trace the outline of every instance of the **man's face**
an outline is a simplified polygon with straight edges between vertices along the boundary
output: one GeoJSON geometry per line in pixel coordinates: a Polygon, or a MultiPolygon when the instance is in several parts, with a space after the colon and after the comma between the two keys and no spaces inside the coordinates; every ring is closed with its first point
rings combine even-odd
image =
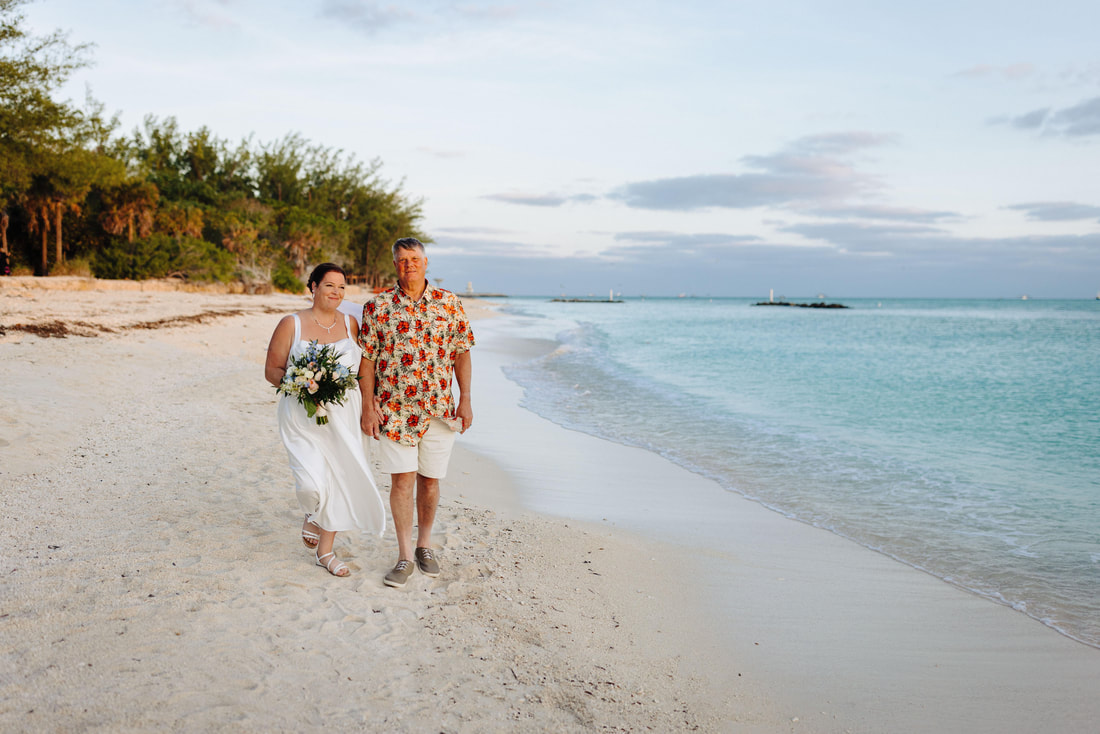
{"type": "Polygon", "coordinates": [[[394,262],[399,279],[403,283],[418,283],[424,281],[426,276],[427,260],[424,254],[418,249],[398,249],[394,262]]]}

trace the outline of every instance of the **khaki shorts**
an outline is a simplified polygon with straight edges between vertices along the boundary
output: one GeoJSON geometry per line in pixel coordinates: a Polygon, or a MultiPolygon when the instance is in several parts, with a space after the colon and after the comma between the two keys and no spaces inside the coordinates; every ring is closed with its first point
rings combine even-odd
{"type": "Polygon", "coordinates": [[[379,455],[382,472],[392,474],[416,472],[425,477],[439,479],[445,477],[456,434],[442,420],[431,418],[427,432],[421,438],[417,446],[408,446],[392,441],[383,434],[379,439],[380,449],[379,455]]]}

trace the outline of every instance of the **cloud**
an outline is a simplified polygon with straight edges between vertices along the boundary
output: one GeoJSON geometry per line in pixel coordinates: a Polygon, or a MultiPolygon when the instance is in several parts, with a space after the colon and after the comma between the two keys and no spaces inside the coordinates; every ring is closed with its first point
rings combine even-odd
{"type": "Polygon", "coordinates": [[[456,236],[440,237],[430,245],[429,256],[440,254],[476,257],[515,259],[527,261],[533,258],[543,257],[564,259],[553,246],[506,239],[497,239],[495,235],[508,233],[501,231],[487,229],[480,232],[476,231],[460,233],[456,236]]]}
{"type": "Polygon", "coordinates": [[[1014,117],[1002,118],[997,119],[1000,122],[1005,122],[1016,129],[1032,130],[1041,128],[1051,112],[1051,108],[1040,108],[1028,113],[1014,117]]]}
{"type": "Polygon", "coordinates": [[[320,16],[344,22],[366,32],[371,33],[406,23],[417,23],[421,20],[421,15],[390,4],[386,4],[372,0],[324,0],[320,9],[320,16]]]}
{"type": "Polygon", "coordinates": [[[629,295],[675,295],[681,292],[700,295],[766,295],[769,285],[790,282],[794,274],[810,273],[810,279],[821,282],[821,272],[838,259],[831,249],[748,243],[735,248],[715,246],[685,250],[675,242],[662,243],[652,242],[652,246],[613,251],[615,256],[588,255],[554,256],[539,252],[510,256],[499,253],[469,253],[458,256],[442,253],[432,259],[433,272],[455,283],[472,283],[476,290],[522,295],[606,295],[610,289],[629,295]]]}
{"type": "Polygon", "coordinates": [[[1094,97],[1072,106],[1059,109],[1042,108],[1017,116],[1000,116],[989,120],[990,124],[1006,124],[1017,129],[1030,130],[1040,130],[1044,135],[1074,138],[1095,135],[1100,135],[1100,97],[1094,97]]]}
{"type": "Polygon", "coordinates": [[[904,223],[888,225],[845,222],[841,223],[805,223],[783,227],[782,231],[794,233],[810,239],[826,242],[834,246],[842,253],[855,252],[887,254],[926,248],[927,244],[938,242],[944,239],[945,230],[936,227],[904,223]]]}
{"type": "Polygon", "coordinates": [[[187,16],[200,25],[216,29],[235,29],[240,27],[240,23],[223,9],[230,4],[225,0],[177,0],[177,5],[187,16]]]}
{"type": "Polygon", "coordinates": [[[775,154],[746,156],[741,159],[743,165],[757,172],[730,174],[706,174],[628,183],[613,191],[608,197],[621,201],[631,208],[685,211],[713,208],[748,208],[766,206],[783,206],[797,203],[830,201],[865,192],[876,184],[872,177],[859,173],[846,158],[855,152],[889,142],[891,137],[864,132],[845,132],[801,138],[775,154]]]}
{"type": "Polygon", "coordinates": [[[460,235],[473,235],[496,236],[514,234],[514,231],[488,227],[468,226],[462,227],[445,227],[435,228],[435,232],[460,235]]]}
{"type": "Polygon", "coordinates": [[[1020,63],[1004,66],[981,64],[962,70],[950,75],[954,77],[977,78],[995,76],[1014,81],[1023,79],[1033,75],[1035,70],[1031,64],[1025,63],[1020,63]]]}
{"type": "Polygon", "coordinates": [[[618,241],[630,241],[648,243],[660,243],[676,246],[684,244],[699,244],[714,245],[739,244],[749,242],[757,242],[762,239],[755,235],[733,235],[725,233],[694,233],[690,234],[665,231],[629,231],[614,234],[614,239],[618,241]]]}
{"type": "Polygon", "coordinates": [[[1072,86],[1095,87],[1100,84],[1100,64],[1093,63],[1085,67],[1072,67],[1065,70],[1058,75],[1058,82],[1072,86]]]}
{"type": "Polygon", "coordinates": [[[478,21],[487,20],[510,20],[517,17],[520,13],[519,4],[490,4],[479,6],[466,3],[455,3],[451,5],[455,13],[461,17],[478,21]]]}
{"type": "Polygon", "coordinates": [[[1100,222],[1100,206],[1096,206],[1071,202],[1033,202],[1008,206],[1004,208],[1024,212],[1029,220],[1038,221],[1075,221],[1096,219],[1100,222]]]}
{"type": "Polygon", "coordinates": [[[721,233],[680,233],[664,231],[633,231],[616,233],[614,241],[634,243],[633,246],[615,248],[614,253],[619,256],[637,253],[656,247],[695,252],[717,248],[728,248],[761,243],[762,239],[755,235],[736,235],[721,233]]]}
{"type": "Polygon", "coordinates": [[[853,223],[792,224],[783,230],[827,243],[835,247],[838,253],[849,255],[871,255],[896,258],[920,264],[949,266],[953,263],[963,269],[971,268],[976,263],[983,263],[990,267],[1048,267],[1054,263],[1078,263],[1077,267],[1096,268],[1100,263],[1100,234],[1074,235],[1041,235],[1007,238],[956,237],[937,227],[912,225],[872,225],[853,223]]]}
{"type": "Polygon", "coordinates": [[[807,155],[820,154],[841,154],[854,152],[861,149],[879,146],[896,142],[895,136],[861,131],[851,131],[847,132],[829,133],[807,136],[796,140],[788,149],[807,155]]]}
{"type": "Polygon", "coordinates": [[[807,214],[830,219],[862,219],[896,221],[926,224],[947,221],[957,221],[963,218],[958,212],[924,210],[911,208],[870,205],[853,205],[822,208],[805,212],[807,214]]]}
{"type": "Polygon", "coordinates": [[[370,34],[401,25],[414,25],[423,28],[435,25],[450,25],[470,21],[476,23],[493,22],[512,19],[519,16],[519,4],[482,4],[448,1],[425,2],[416,4],[417,10],[409,10],[394,2],[380,2],[376,0],[324,0],[320,9],[320,16],[346,23],[370,34]]]}
{"type": "Polygon", "coordinates": [[[620,200],[631,208],[688,211],[711,208],[746,208],[785,205],[801,201],[840,198],[858,192],[859,182],[850,177],[833,177],[809,174],[798,175],[766,173],[762,174],[707,174],[629,183],[612,193],[611,198],[620,200]]]}
{"type": "Polygon", "coordinates": [[[432,277],[445,277],[450,284],[473,282],[476,290],[522,295],[569,295],[606,294],[609,288],[627,295],[765,296],[770,288],[794,298],[824,292],[836,297],[1017,297],[1025,292],[1035,297],[1093,297],[1096,271],[1100,270],[1100,235],[1067,235],[1006,238],[959,238],[932,227],[897,225],[836,224],[790,227],[789,232],[822,238],[823,244],[814,246],[742,235],[653,231],[620,232],[613,239],[626,245],[598,253],[564,256],[530,243],[469,239],[431,250],[432,277]]]}
{"type": "Polygon", "coordinates": [[[417,148],[418,151],[437,158],[444,159],[453,159],[465,157],[466,153],[462,151],[441,150],[425,146],[421,146],[417,148]]]}
{"type": "Polygon", "coordinates": [[[599,198],[589,194],[582,194],[570,196],[564,196],[553,194],[535,194],[501,193],[482,196],[482,198],[509,204],[542,207],[558,207],[570,202],[585,203],[593,201],[599,198]]]}
{"type": "Polygon", "coordinates": [[[1048,124],[1053,132],[1070,137],[1075,137],[1100,134],[1100,96],[1084,101],[1074,106],[1059,110],[1052,114],[1048,124]]]}

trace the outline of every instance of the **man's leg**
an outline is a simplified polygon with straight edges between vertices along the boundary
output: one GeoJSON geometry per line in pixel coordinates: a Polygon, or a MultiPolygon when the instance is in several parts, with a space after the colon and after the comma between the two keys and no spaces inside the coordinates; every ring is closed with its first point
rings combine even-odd
{"type": "Polygon", "coordinates": [[[455,434],[445,423],[437,419],[431,419],[428,429],[418,445],[417,494],[416,498],[418,531],[415,556],[419,570],[433,579],[439,575],[440,569],[432,548],[432,532],[440,497],[440,478],[445,476],[455,434]]]}
{"type": "Polygon", "coordinates": [[[398,546],[399,558],[393,569],[385,575],[383,581],[386,586],[402,589],[410,576],[417,568],[412,540],[412,529],[416,514],[417,474],[416,468],[419,448],[400,445],[384,436],[380,439],[382,466],[391,476],[390,505],[398,546]]]}
{"type": "Polygon", "coordinates": [[[440,574],[440,569],[431,546],[431,535],[439,499],[439,479],[428,477],[422,474],[417,475],[417,495],[416,500],[418,516],[417,520],[418,526],[417,546],[415,550],[415,559],[420,572],[431,578],[435,578],[440,574]]]}
{"type": "Polygon", "coordinates": [[[431,539],[432,531],[440,496],[440,488],[439,479],[426,477],[418,473],[416,477],[416,495],[417,525],[418,529],[416,547],[421,548],[431,548],[431,539]]]}
{"type": "Polygon", "coordinates": [[[399,547],[399,560],[405,560],[412,561],[414,557],[412,542],[412,528],[414,520],[414,491],[416,490],[417,472],[391,474],[390,506],[399,547]]]}

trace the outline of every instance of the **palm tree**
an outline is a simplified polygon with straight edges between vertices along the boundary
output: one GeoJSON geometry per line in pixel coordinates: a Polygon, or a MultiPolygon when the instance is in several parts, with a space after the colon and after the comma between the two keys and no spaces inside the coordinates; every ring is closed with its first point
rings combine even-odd
{"type": "Polygon", "coordinates": [[[310,254],[321,244],[323,237],[319,227],[310,223],[298,222],[290,225],[287,230],[284,241],[284,245],[294,265],[295,276],[301,277],[305,273],[306,263],[310,254]]]}
{"type": "Polygon", "coordinates": [[[159,191],[155,185],[146,181],[133,179],[106,192],[103,197],[105,210],[101,217],[101,223],[108,233],[118,236],[125,232],[128,243],[134,243],[135,236],[146,237],[152,231],[154,215],[159,197],[159,191]]]}
{"type": "Polygon", "coordinates": [[[51,199],[46,193],[32,189],[21,197],[22,206],[28,215],[27,225],[30,235],[41,234],[41,254],[39,274],[45,276],[48,271],[48,236],[51,225],[51,199]]]}
{"type": "Polygon", "coordinates": [[[48,268],[48,235],[52,225],[55,236],[55,263],[63,263],[63,216],[66,211],[79,212],[93,185],[108,186],[121,178],[124,168],[122,162],[80,147],[69,147],[60,151],[44,150],[37,156],[38,163],[37,172],[33,175],[30,187],[23,195],[24,207],[29,215],[28,226],[32,233],[38,233],[42,236],[41,274],[46,276],[48,268]]]}
{"type": "Polygon", "coordinates": [[[185,236],[198,238],[202,236],[204,225],[204,216],[201,208],[178,202],[171,202],[159,209],[156,214],[156,228],[160,231],[166,232],[179,241],[185,236]]]}

